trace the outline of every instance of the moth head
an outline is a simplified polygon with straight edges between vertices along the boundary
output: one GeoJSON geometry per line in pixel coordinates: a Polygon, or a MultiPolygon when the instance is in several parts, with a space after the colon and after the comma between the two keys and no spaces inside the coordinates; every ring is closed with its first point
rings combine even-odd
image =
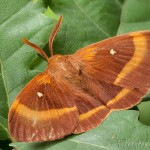
{"type": "Polygon", "coordinates": [[[57,54],[53,56],[48,59],[48,66],[54,66],[61,63],[63,60],[63,59],[62,55],[58,54],[57,54]]]}
{"type": "Polygon", "coordinates": [[[65,74],[68,69],[69,65],[67,60],[67,56],[63,56],[59,54],[57,54],[53,56],[48,59],[48,65],[47,70],[50,72],[54,72],[52,73],[57,72],[58,72],[59,75],[59,72],[65,72],[65,74]]]}

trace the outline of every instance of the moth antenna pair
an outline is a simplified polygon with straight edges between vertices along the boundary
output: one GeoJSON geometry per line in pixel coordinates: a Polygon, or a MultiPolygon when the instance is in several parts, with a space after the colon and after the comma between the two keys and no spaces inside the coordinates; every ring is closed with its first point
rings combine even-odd
{"type": "MultiPolygon", "coordinates": [[[[49,48],[51,56],[53,56],[53,42],[58,31],[60,27],[62,22],[63,16],[60,16],[60,17],[53,29],[50,35],[49,40],[49,48]]],[[[42,57],[48,61],[49,57],[47,55],[43,50],[44,49],[42,49],[38,46],[34,44],[33,43],[28,41],[27,39],[23,38],[22,37],[22,41],[26,44],[35,49],[42,57]]]]}

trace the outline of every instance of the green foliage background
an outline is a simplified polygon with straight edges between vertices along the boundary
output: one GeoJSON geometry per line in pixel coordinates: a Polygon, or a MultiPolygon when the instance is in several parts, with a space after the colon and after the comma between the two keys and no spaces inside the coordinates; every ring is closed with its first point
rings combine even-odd
{"type": "Polygon", "coordinates": [[[150,150],[150,126],[150,94],[147,94],[143,99],[142,103],[137,106],[138,110],[130,110],[114,112],[106,119],[102,125],[90,131],[83,134],[69,136],[62,140],[52,142],[38,143],[12,143],[9,135],[7,123],[7,117],[9,108],[17,94],[28,82],[31,79],[38,73],[44,70],[46,63],[33,49],[28,47],[22,43],[21,38],[26,37],[31,41],[44,48],[44,50],[48,53],[47,46],[49,34],[60,15],[64,15],[63,24],[54,43],[54,49],[55,53],[68,54],[72,53],[81,48],[92,43],[117,35],[133,31],[144,30],[150,30],[150,0],[88,0],[24,0],[20,1],[16,0],[11,1],[7,0],[1,0],[0,3],[0,149],[6,150],[11,149],[8,145],[16,147],[21,150],[68,150],[88,150],[92,149],[97,150],[126,150],[130,149],[135,150],[150,150]]]}

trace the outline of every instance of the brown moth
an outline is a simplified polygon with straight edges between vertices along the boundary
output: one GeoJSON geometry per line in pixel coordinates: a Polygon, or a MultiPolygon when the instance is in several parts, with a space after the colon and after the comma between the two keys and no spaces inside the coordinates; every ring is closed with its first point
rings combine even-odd
{"type": "Polygon", "coordinates": [[[19,94],[14,101],[9,112],[9,128],[11,136],[17,141],[31,142],[37,142],[60,139],[72,133],[78,134],[79,133],[85,132],[94,128],[101,124],[108,115],[114,110],[122,110],[130,108],[139,103],[144,95],[146,94],[150,85],[150,31],[135,32],[122,35],[107,39],[93,44],[83,48],[71,55],[53,55],[53,49],[52,47],[55,36],[60,27],[62,21],[62,17],[60,17],[49,38],[49,47],[52,57],[48,58],[48,57],[43,50],[34,44],[23,38],[24,43],[34,48],[41,56],[47,60],[48,65],[45,71],[35,76],[25,87],[19,94]]]}

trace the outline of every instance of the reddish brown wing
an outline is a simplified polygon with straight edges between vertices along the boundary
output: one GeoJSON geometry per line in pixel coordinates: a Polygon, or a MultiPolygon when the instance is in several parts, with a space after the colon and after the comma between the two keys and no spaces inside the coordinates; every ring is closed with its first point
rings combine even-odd
{"type": "Polygon", "coordinates": [[[146,93],[150,84],[150,60],[149,62],[150,54],[150,37],[150,32],[137,32],[116,37],[93,44],[82,49],[76,52],[73,56],[77,59],[81,66],[81,70],[80,75],[82,79],[81,86],[88,95],[92,96],[94,100],[90,100],[92,105],[97,104],[100,106],[94,109],[86,102],[88,98],[82,100],[80,103],[76,102],[77,107],[80,115],[80,125],[76,128],[75,133],[84,132],[95,127],[102,122],[111,111],[117,109],[127,109],[132,107],[140,102],[142,98],[146,93]],[[99,101],[100,105],[96,102],[99,101]]]}
{"type": "Polygon", "coordinates": [[[80,50],[75,53],[75,56],[80,60],[84,67],[82,71],[85,74],[100,81],[105,81],[105,82],[124,87],[133,88],[148,88],[150,85],[150,35],[150,31],[148,32],[136,32],[119,36],[93,44],[80,50]]]}
{"type": "Polygon", "coordinates": [[[30,142],[33,141],[45,141],[59,139],[69,134],[77,127],[79,118],[78,111],[74,102],[72,94],[72,90],[69,86],[62,82],[61,84],[45,72],[38,75],[32,80],[31,80],[18,96],[12,105],[9,112],[9,128],[12,138],[18,141],[30,142]]]}
{"type": "Polygon", "coordinates": [[[139,91],[141,90],[136,88],[134,89],[124,88],[105,82],[100,82],[94,79],[91,79],[86,76],[82,75],[83,76],[82,81],[82,89],[84,89],[84,93],[83,95],[80,91],[80,96],[79,98],[75,100],[79,113],[79,126],[75,129],[74,133],[78,133],[87,131],[96,127],[101,124],[104,120],[110,113],[112,110],[119,109],[126,109],[130,108],[141,101],[141,97],[147,92],[145,91],[139,91]]]}

